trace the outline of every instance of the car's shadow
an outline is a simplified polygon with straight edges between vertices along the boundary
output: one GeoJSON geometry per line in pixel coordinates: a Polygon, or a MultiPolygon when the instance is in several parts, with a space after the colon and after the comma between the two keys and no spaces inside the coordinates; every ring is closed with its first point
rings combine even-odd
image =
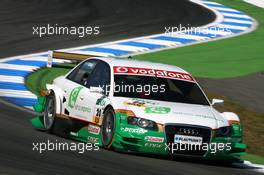
{"type": "Polygon", "coordinates": [[[262,168],[254,166],[250,164],[245,164],[244,161],[245,160],[237,159],[231,161],[217,160],[207,160],[196,157],[180,156],[170,156],[156,155],[140,153],[130,152],[116,152],[119,154],[126,154],[132,156],[140,156],[157,159],[164,160],[165,160],[188,163],[205,165],[210,166],[224,167],[228,168],[245,169],[255,170],[262,169],[262,168]]]}

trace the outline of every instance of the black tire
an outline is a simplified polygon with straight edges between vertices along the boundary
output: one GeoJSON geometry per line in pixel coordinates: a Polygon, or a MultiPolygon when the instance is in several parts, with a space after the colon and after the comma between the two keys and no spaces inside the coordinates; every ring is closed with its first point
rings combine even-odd
{"type": "Polygon", "coordinates": [[[112,142],[115,132],[115,115],[113,109],[109,108],[104,113],[102,125],[102,143],[104,147],[108,149],[109,148],[111,147],[112,142]]]}
{"type": "Polygon", "coordinates": [[[43,121],[44,127],[47,132],[52,133],[53,131],[54,125],[56,121],[56,100],[55,96],[53,92],[52,92],[47,96],[46,105],[45,103],[45,108],[43,117],[43,121]]]}

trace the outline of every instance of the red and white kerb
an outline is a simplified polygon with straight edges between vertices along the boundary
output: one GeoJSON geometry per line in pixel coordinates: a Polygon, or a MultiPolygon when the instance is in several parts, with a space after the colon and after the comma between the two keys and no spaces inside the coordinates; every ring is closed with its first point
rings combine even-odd
{"type": "Polygon", "coordinates": [[[144,68],[132,67],[118,66],[114,66],[114,74],[130,75],[134,75],[149,76],[165,78],[174,79],[184,80],[186,81],[195,82],[194,78],[189,74],[185,73],[170,71],[154,69],[144,68]]]}

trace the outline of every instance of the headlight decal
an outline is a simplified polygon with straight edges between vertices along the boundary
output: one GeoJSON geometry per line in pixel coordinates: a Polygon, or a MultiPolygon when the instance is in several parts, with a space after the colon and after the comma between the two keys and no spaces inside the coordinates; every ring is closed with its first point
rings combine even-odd
{"type": "Polygon", "coordinates": [[[240,124],[232,124],[233,135],[236,136],[241,136],[242,134],[242,129],[240,124]]]}
{"type": "Polygon", "coordinates": [[[232,126],[226,126],[224,127],[219,127],[221,128],[217,129],[216,134],[217,137],[230,137],[232,133],[232,126]]]}
{"type": "Polygon", "coordinates": [[[128,124],[132,125],[136,125],[142,128],[150,130],[158,131],[158,125],[153,121],[137,117],[129,116],[128,116],[127,120],[128,124]]]}

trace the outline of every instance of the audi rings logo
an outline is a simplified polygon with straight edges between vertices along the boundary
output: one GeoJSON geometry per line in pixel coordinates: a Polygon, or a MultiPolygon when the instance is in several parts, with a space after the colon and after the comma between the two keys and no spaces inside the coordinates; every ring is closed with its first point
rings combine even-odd
{"type": "Polygon", "coordinates": [[[180,128],[179,131],[181,134],[192,135],[198,135],[199,134],[198,130],[189,128],[180,128]]]}
{"type": "Polygon", "coordinates": [[[116,70],[118,73],[127,73],[128,71],[129,70],[125,67],[117,67],[116,70]]]}

